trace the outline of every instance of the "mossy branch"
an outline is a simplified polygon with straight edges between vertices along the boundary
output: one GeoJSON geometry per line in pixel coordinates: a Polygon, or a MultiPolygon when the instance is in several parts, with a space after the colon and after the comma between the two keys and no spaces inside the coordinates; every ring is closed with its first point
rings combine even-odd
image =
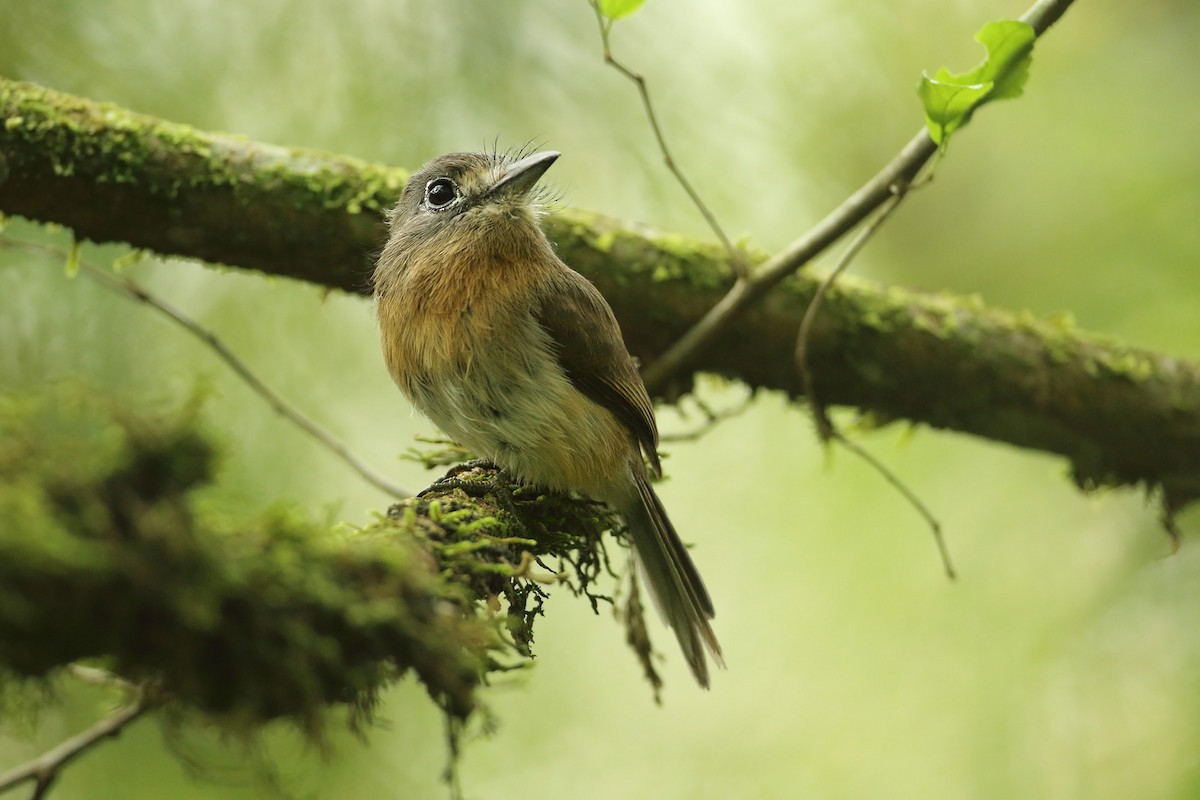
{"type": "Polygon", "coordinates": [[[80,659],[98,659],[122,678],[152,686],[156,696],[251,727],[281,715],[315,722],[328,705],[341,702],[368,713],[380,688],[411,671],[449,714],[465,718],[476,706],[474,690],[490,669],[522,662],[529,654],[534,620],[547,593],[534,578],[534,559],[562,557],[574,565],[577,579],[586,582],[601,570],[597,541],[610,520],[596,505],[561,497],[512,497],[484,480],[476,498],[450,486],[393,507],[388,517],[360,530],[331,530],[293,510],[275,508],[250,521],[222,514],[207,485],[215,453],[189,413],[150,417],[132,413],[83,389],[65,387],[44,396],[0,396],[0,668],[17,675],[39,678],[80,659]]]}
{"type": "Polygon", "coordinates": [[[256,143],[239,136],[207,132],[0,77],[0,211],[71,227],[82,240],[127,242],[161,253],[192,257],[360,292],[366,290],[372,249],[380,233],[382,211],[394,202],[407,178],[406,172],[344,156],[256,143]]]}
{"type": "MultiPolygon", "coordinates": [[[[808,362],[826,403],[854,406],[885,420],[904,419],[1065,456],[1081,484],[1139,484],[1164,489],[1171,510],[1200,496],[1200,365],[1078,332],[1067,322],[989,308],[972,298],[925,294],[843,279],[827,299],[809,342],[808,362]]],[[[366,292],[371,258],[383,239],[382,215],[406,179],[404,171],[333,155],[267,145],[221,134],[207,133],[23,83],[0,80],[0,211],[70,226],[78,236],[99,241],[125,241],[144,248],[283,275],[351,291],[366,292]]],[[[734,273],[724,248],[649,230],[586,212],[568,210],[545,221],[563,259],[594,281],[613,305],[632,351],[647,364],[689,330],[729,290],[734,273]]],[[[796,330],[820,278],[802,275],[785,281],[724,331],[662,393],[686,391],[694,370],[727,375],[754,387],[803,394],[792,356],[796,330]]],[[[747,251],[747,263],[762,264],[766,255],[747,251]]]]}

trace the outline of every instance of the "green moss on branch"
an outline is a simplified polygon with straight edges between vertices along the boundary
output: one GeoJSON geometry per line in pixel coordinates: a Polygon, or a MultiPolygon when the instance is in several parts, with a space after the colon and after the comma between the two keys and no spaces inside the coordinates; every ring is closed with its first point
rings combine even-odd
{"type": "Polygon", "coordinates": [[[577,561],[594,546],[577,532],[607,523],[593,506],[560,498],[520,498],[520,518],[506,505],[491,506],[450,489],[396,506],[389,517],[361,530],[331,531],[295,511],[278,508],[252,520],[231,520],[217,512],[203,487],[212,474],[215,452],[187,414],[158,418],[132,415],[82,390],[62,390],[46,396],[0,397],[0,664],[21,676],[43,676],[72,661],[98,657],[126,679],[153,681],[172,699],[207,712],[255,723],[283,715],[313,719],[331,702],[369,707],[379,688],[411,671],[440,704],[459,717],[476,707],[475,689],[491,666],[518,650],[526,655],[543,594],[531,578],[532,553],[563,554],[577,561]],[[506,597],[509,617],[500,620],[480,599],[506,597]]]}
{"type": "Polygon", "coordinates": [[[150,250],[276,273],[286,263],[291,277],[362,290],[370,273],[370,243],[379,236],[381,212],[395,200],[407,177],[405,171],[329,153],[259,144],[236,136],[202,131],[29,84],[0,79],[0,211],[69,226],[82,238],[98,241],[128,241],[150,250]]]}

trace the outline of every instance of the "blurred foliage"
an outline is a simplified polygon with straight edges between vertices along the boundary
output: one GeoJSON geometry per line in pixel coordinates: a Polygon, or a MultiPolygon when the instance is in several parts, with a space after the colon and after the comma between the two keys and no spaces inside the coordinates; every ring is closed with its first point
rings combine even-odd
{"type": "MultiPolygon", "coordinates": [[[[97,657],[126,679],[150,681],[171,699],[252,728],[281,715],[316,723],[327,704],[342,701],[369,715],[379,689],[411,668],[448,712],[465,717],[474,706],[473,690],[487,649],[497,645],[488,625],[460,612],[477,596],[440,585],[433,557],[414,535],[414,526],[378,524],[349,535],[334,534],[278,503],[254,519],[229,519],[208,507],[202,490],[212,476],[215,452],[195,423],[195,410],[147,416],[83,386],[60,386],[39,394],[0,395],[0,551],[0,662],[25,677],[43,678],[74,660],[97,657]]],[[[450,556],[441,560],[452,575],[450,556]]]]}
{"type": "MultiPolygon", "coordinates": [[[[693,442],[673,445],[663,497],[711,585],[729,669],[706,695],[692,688],[677,658],[664,663],[665,707],[654,708],[615,626],[597,622],[588,603],[557,603],[539,627],[538,668],[495,679],[487,698],[504,727],[467,748],[463,779],[469,795],[510,797],[532,785],[570,788],[573,797],[918,797],[1191,798],[1199,788],[1200,561],[1191,540],[1199,515],[1183,517],[1184,549],[1171,559],[1151,513],[1127,493],[1082,498],[1067,487],[1055,460],[932,432],[875,431],[862,440],[912,485],[943,521],[962,579],[947,586],[920,521],[861,464],[816,448],[808,420],[777,397],[761,396],[753,409],[693,442]]],[[[584,2],[430,4],[390,0],[150,3],[146,0],[4,0],[0,73],[202,127],[412,167],[441,152],[542,140],[565,154],[554,169],[566,203],[702,237],[707,229],[662,168],[633,89],[601,63],[593,10],[584,2]]],[[[1191,359],[1200,357],[1200,152],[1200,4],[1094,0],[1075,6],[1039,45],[1025,96],[977,119],[938,168],[935,183],[912,198],[855,265],[856,272],[918,288],[980,294],[987,303],[1042,313],[1070,310],[1080,326],[1191,359]]],[[[770,250],[784,245],[870,175],[923,123],[911,86],[926,65],[977,59],[971,32],[1026,9],[1016,0],[910,0],[886,4],[697,1],[647,4],[612,29],[616,54],[648,78],[675,155],[731,234],[770,250]]],[[[119,299],[63,275],[63,266],[0,252],[0,387],[17,390],[75,375],[149,400],[186,397],[200,379],[212,394],[200,415],[231,443],[209,502],[226,513],[261,512],[265,498],[300,498],[316,517],[362,520],[386,502],[263,408],[201,348],[119,299]]],[[[409,486],[430,480],[417,464],[393,459],[430,426],[411,417],[381,366],[369,309],[362,301],[284,282],[149,258],[128,271],[217,330],[272,383],[409,486]]],[[[445,754],[438,714],[419,691],[405,685],[386,696],[380,715],[394,724],[363,744],[336,735],[324,761],[282,733],[267,744],[285,788],[300,796],[433,796],[445,754]]],[[[258,797],[262,787],[191,782],[147,726],[70,768],[57,790],[61,798],[258,797]]],[[[36,737],[0,738],[0,764],[11,765],[86,725],[104,705],[93,693],[64,693],[61,708],[41,711],[36,737]]],[[[8,233],[67,242],[70,236],[11,221],[8,233]]],[[[84,247],[89,260],[121,259],[121,247],[84,247]]],[[[717,405],[734,393],[713,384],[705,397],[717,405]]],[[[664,413],[665,430],[687,429],[689,421],[664,413]]]]}

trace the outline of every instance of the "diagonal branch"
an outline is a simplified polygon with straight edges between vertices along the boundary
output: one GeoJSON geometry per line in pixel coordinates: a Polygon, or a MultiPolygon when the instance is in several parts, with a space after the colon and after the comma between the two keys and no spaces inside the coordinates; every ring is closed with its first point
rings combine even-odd
{"type": "MultiPolygon", "coordinates": [[[[938,150],[923,126],[889,163],[814,227],[770,259],[752,276],[738,280],[721,300],[699,321],[643,370],[643,377],[651,391],[658,390],[687,366],[740,316],[789,276],[793,275],[860,223],[895,194],[896,188],[909,185],[938,150]]],[[[1021,19],[1031,25],[1038,38],[1065,13],[1074,0],[1039,0],[1021,19]]]]}

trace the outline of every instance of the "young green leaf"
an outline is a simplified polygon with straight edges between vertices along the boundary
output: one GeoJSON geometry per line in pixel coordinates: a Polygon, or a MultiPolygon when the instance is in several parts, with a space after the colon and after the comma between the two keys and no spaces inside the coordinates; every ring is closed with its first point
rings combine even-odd
{"type": "Polygon", "coordinates": [[[989,101],[1019,97],[1022,92],[1028,75],[1035,35],[1031,26],[1021,21],[1005,20],[989,23],[974,36],[987,50],[987,56],[983,62],[968,72],[956,74],[943,67],[932,77],[924,75],[918,87],[918,93],[925,110],[927,127],[934,142],[943,148],[953,132],[967,123],[976,109],[989,101]]]}
{"type": "Polygon", "coordinates": [[[615,20],[632,14],[638,10],[646,0],[598,0],[598,5],[602,14],[610,19],[615,20]]]}
{"type": "Polygon", "coordinates": [[[924,77],[918,87],[918,93],[925,110],[927,126],[931,137],[935,144],[942,146],[953,132],[968,120],[971,111],[981,103],[994,88],[992,81],[979,84],[966,84],[951,80],[943,80],[945,70],[940,70],[935,78],[924,77]]]}
{"type": "Polygon", "coordinates": [[[978,32],[975,38],[988,49],[988,58],[975,70],[980,71],[979,77],[993,82],[995,87],[987,99],[994,100],[1016,98],[1022,93],[1027,78],[1036,36],[1031,26],[1023,22],[1011,20],[991,22],[978,32]]]}

